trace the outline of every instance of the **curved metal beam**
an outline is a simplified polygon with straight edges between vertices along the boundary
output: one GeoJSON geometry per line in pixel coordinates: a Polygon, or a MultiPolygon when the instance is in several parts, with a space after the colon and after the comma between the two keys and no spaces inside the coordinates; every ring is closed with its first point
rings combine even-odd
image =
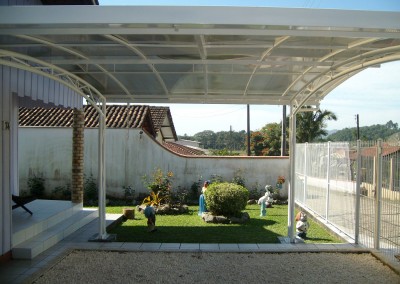
{"type": "Polygon", "coordinates": [[[24,70],[40,75],[47,77],[60,83],[70,88],[79,94],[83,97],[92,105],[96,108],[101,115],[104,115],[102,111],[98,107],[93,99],[94,97],[98,97],[101,100],[105,102],[105,97],[94,87],[77,76],[69,72],[47,62],[25,55],[9,51],[4,50],[0,50],[0,58],[8,57],[11,60],[0,59],[0,64],[11,67],[24,70]],[[30,64],[26,62],[30,62],[34,63],[34,67],[30,64]]]}
{"type": "MultiPolygon", "coordinates": [[[[257,60],[258,62],[262,62],[266,57],[270,55],[272,51],[278,47],[284,42],[290,38],[290,36],[284,36],[286,37],[281,37],[275,40],[275,42],[273,46],[264,51],[259,60],[257,60]]],[[[260,67],[260,65],[256,65],[258,66],[255,66],[249,78],[244,91],[243,95],[246,96],[251,82],[254,76],[254,75],[260,67]]]]}
{"type": "Polygon", "coordinates": [[[169,92],[161,76],[156,68],[151,64],[147,62],[147,57],[137,48],[130,44],[125,40],[115,35],[102,35],[105,37],[113,41],[117,42],[126,47],[144,59],[149,68],[151,69],[157,78],[165,93],[165,95],[169,95],[169,92]]]}
{"type": "MultiPolygon", "coordinates": [[[[360,41],[357,41],[349,45],[350,46],[346,49],[339,49],[332,52],[324,56],[317,61],[317,62],[321,63],[336,55],[348,50],[352,48],[358,47],[358,46],[373,42],[379,39],[375,38],[373,39],[368,39],[360,41]]],[[[313,68],[314,67],[308,67],[305,71],[292,82],[284,92],[281,96],[286,96],[287,94],[294,85],[306,76],[313,68]]]]}
{"type": "MultiPolygon", "coordinates": [[[[65,52],[76,56],[83,59],[91,61],[90,60],[90,58],[83,54],[74,50],[46,40],[41,39],[36,37],[24,35],[19,35],[15,36],[17,37],[37,42],[61,50],[65,52]]],[[[109,77],[129,96],[133,99],[132,95],[129,91],[123,84],[121,81],[120,81],[113,75],[100,65],[91,63],[91,64],[95,66],[109,77]]]]}
{"type": "MultiPolygon", "coordinates": [[[[337,69],[340,67],[350,63],[358,62],[369,57],[373,56],[377,56],[384,55],[390,52],[392,53],[395,52],[400,51],[400,46],[391,46],[393,47],[384,48],[377,50],[367,52],[360,55],[355,56],[344,61],[340,62],[335,65],[334,65],[329,69],[321,73],[313,79],[308,82],[308,84],[303,86],[292,99],[292,101],[295,101],[305,90],[308,87],[316,81],[326,75],[333,70],[337,69]]],[[[333,77],[334,75],[330,76],[333,77]]]]}
{"type": "Polygon", "coordinates": [[[297,114],[300,108],[308,99],[310,97],[316,92],[320,89],[329,84],[337,80],[340,80],[342,77],[347,75],[377,64],[385,63],[400,60],[400,54],[394,54],[396,55],[391,55],[381,58],[372,60],[368,62],[357,65],[347,69],[335,75],[330,79],[324,82],[319,85],[313,90],[304,98],[300,102],[297,106],[293,114],[297,114]]]}

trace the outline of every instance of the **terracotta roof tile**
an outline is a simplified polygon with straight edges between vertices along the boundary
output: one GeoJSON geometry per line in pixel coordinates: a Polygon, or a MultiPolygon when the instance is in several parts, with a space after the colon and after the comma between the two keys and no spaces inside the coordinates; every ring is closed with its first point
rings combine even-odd
{"type": "Polygon", "coordinates": [[[166,148],[175,153],[187,156],[194,155],[205,155],[205,153],[203,151],[189,147],[183,145],[177,144],[173,142],[164,142],[163,145],[166,148]]]}
{"type": "MultiPolygon", "coordinates": [[[[72,127],[73,121],[73,109],[53,108],[40,108],[38,107],[30,109],[23,107],[19,108],[19,125],[22,126],[58,127],[72,127]]],[[[146,121],[152,119],[150,112],[149,106],[143,105],[124,106],[120,105],[107,105],[107,109],[106,126],[109,128],[143,128],[146,121]]],[[[85,114],[85,127],[89,128],[98,127],[99,123],[98,118],[99,116],[96,110],[93,106],[86,105],[84,108],[85,114]]],[[[156,114],[157,112],[157,107],[154,107],[156,114]]],[[[162,111],[165,111],[163,107],[162,111]]]]}
{"type": "MultiPolygon", "coordinates": [[[[107,128],[140,128],[145,130],[155,138],[159,132],[165,140],[177,140],[177,137],[169,107],[163,107],[143,105],[106,105],[107,111],[106,124],[107,128]]],[[[25,126],[48,127],[72,127],[73,121],[73,110],[60,108],[29,108],[21,107],[19,110],[19,126],[25,126]]],[[[93,106],[88,105],[84,106],[85,118],[85,128],[97,128],[99,125],[99,115],[93,106]]]]}
{"type": "Polygon", "coordinates": [[[150,110],[153,121],[154,126],[157,130],[161,128],[163,124],[164,120],[167,115],[169,108],[167,107],[158,107],[150,106],[150,110]]]}

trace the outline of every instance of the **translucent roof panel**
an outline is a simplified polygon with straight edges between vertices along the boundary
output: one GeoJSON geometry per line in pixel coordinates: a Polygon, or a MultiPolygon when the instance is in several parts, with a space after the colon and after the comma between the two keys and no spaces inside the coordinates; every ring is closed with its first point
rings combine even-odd
{"type": "Polygon", "coordinates": [[[134,6],[130,7],[92,6],[11,6],[0,8],[0,64],[8,64],[18,68],[24,68],[28,65],[36,68],[41,64],[51,69],[55,66],[61,69],[62,79],[74,85],[73,75],[84,80],[105,96],[108,102],[157,103],[216,103],[283,104],[297,106],[318,104],[333,88],[364,69],[400,59],[400,12],[346,11],[342,10],[238,7],[182,7],[134,6]]]}

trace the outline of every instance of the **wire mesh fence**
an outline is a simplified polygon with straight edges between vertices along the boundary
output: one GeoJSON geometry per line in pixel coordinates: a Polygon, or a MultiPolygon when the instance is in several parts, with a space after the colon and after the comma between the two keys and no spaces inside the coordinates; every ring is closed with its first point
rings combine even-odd
{"type": "Polygon", "coordinates": [[[310,211],[341,231],[356,242],[370,248],[379,249],[390,258],[400,253],[400,144],[391,143],[384,143],[380,141],[353,143],[349,142],[308,144],[296,144],[295,173],[295,195],[296,203],[310,211]]]}

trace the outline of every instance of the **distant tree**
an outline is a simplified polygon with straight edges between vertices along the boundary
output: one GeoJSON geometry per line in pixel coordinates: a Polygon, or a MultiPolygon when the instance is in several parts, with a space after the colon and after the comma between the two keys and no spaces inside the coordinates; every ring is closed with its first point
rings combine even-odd
{"type": "Polygon", "coordinates": [[[210,149],[221,150],[226,149],[229,151],[240,151],[244,150],[245,146],[245,142],[246,132],[243,130],[239,132],[233,131],[222,131],[215,133],[210,130],[206,130],[195,134],[190,140],[195,140],[200,142],[201,146],[206,149],[210,149]]]}
{"type": "MultiPolygon", "coordinates": [[[[386,139],[392,135],[399,132],[398,128],[397,123],[393,123],[391,120],[384,125],[375,125],[360,127],[360,132],[361,136],[360,139],[365,141],[372,140],[382,139],[386,139]]],[[[346,128],[338,131],[328,136],[327,139],[331,141],[353,141],[357,139],[355,134],[357,129],[355,128],[346,128]]]]}
{"type": "Polygon", "coordinates": [[[231,150],[225,149],[217,149],[215,150],[211,150],[211,155],[218,156],[236,156],[241,155],[237,152],[232,152],[231,150]]]}
{"type": "Polygon", "coordinates": [[[271,123],[264,126],[261,130],[257,131],[251,133],[250,144],[250,148],[254,155],[259,156],[279,156],[281,153],[281,123],[271,123]]]}
{"type": "Polygon", "coordinates": [[[269,149],[268,154],[268,156],[280,156],[281,154],[281,123],[272,123],[265,125],[262,129],[266,134],[267,132],[267,143],[266,143],[269,149]]]}
{"type": "Polygon", "coordinates": [[[182,137],[182,135],[178,135],[178,139],[183,140],[194,140],[193,136],[190,136],[185,133],[182,137]]]}
{"type": "Polygon", "coordinates": [[[253,131],[252,133],[251,131],[250,144],[250,149],[254,154],[256,156],[267,156],[269,150],[266,144],[267,138],[265,133],[261,131],[253,131]]]}
{"type": "Polygon", "coordinates": [[[204,130],[204,131],[197,133],[193,136],[196,141],[200,142],[201,146],[206,149],[209,149],[214,147],[216,140],[216,135],[213,131],[209,130],[204,130]]]}
{"type": "Polygon", "coordinates": [[[390,129],[398,130],[398,123],[393,123],[391,119],[390,121],[387,122],[386,125],[387,128],[390,129]]]}
{"type": "MultiPolygon", "coordinates": [[[[296,139],[297,143],[314,142],[319,138],[327,135],[328,133],[326,129],[326,121],[331,120],[337,120],[336,115],[332,112],[328,110],[320,110],[316,111],[302,112],[296,115],[296,139]]],[[[307,109],[311,107],[306,106],[307,109]]]]}

